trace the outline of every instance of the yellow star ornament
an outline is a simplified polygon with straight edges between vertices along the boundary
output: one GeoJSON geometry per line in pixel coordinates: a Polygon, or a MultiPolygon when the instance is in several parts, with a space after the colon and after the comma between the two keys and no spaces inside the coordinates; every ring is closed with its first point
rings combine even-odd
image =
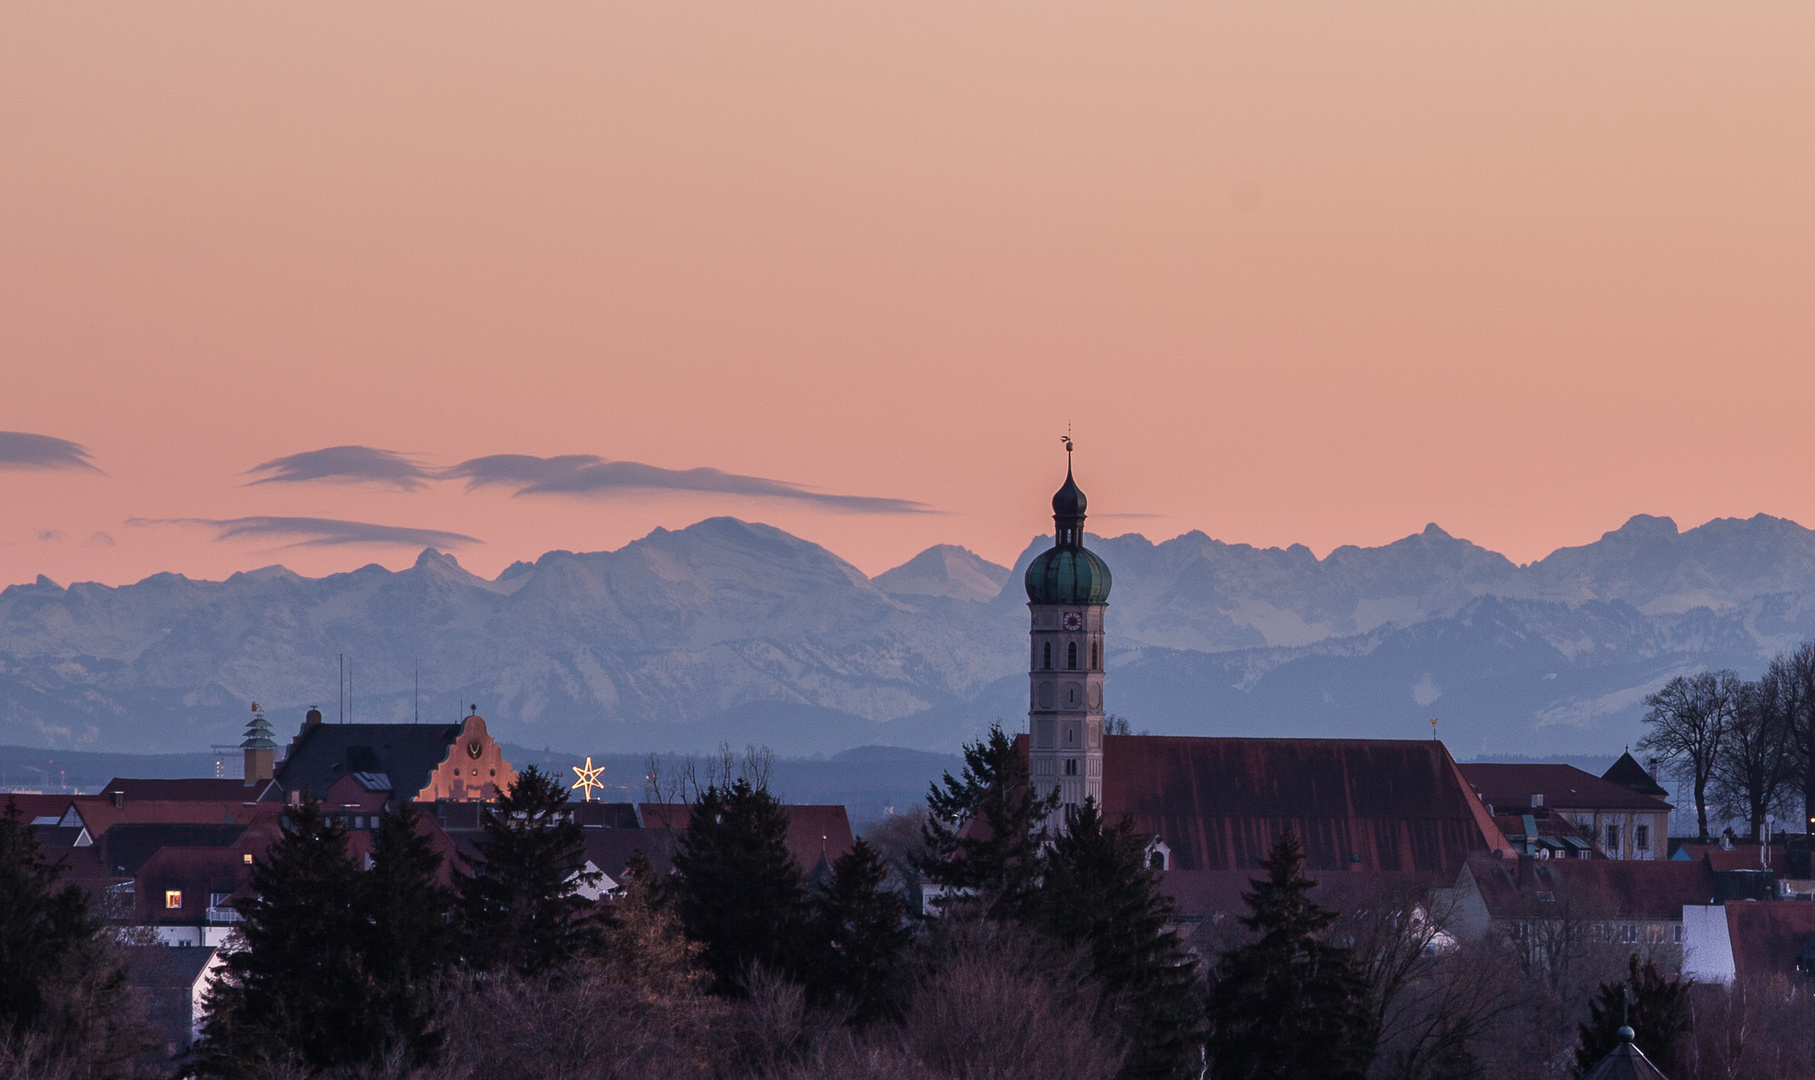
{"type": "Polygon", "coordinates": [[[606,769],[602,766],[594,767],[590,755],[586,759],[584,766],[575,766],[570,768],[576,773],[578,778],[572,786],[573,790],[583,790],[585,801],[591,802],[591,793],[594,788],[600,789],[604,787],[601,778],[606,769]]]}

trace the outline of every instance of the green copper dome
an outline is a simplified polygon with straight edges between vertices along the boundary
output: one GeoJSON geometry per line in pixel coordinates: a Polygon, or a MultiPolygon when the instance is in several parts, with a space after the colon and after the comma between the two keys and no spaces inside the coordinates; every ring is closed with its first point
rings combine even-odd
{"type": "Polygon", "coordinates": [[[1030,602],[1038,604],[1106,604],[1112,583],[1112,576],[1105,562],[1093,552],[1081,547],[1054,547],[1036,557],[1029,566],[1025,576],[1025,586],[1030,602]]]}

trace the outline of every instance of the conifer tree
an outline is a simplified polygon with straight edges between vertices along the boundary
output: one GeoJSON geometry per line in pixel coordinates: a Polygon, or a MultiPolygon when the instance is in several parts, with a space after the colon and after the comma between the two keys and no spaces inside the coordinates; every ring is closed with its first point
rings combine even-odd
{"type": "Polygon", "coordinates": [[[1303,876],[1303,849],[1294,833],[1283,832],[1261,866],[1270,873],[1243,896],[1253,913],[1241,922],[1260,938],[1223,954],[1208,1002],[1207,1055],[1213,1080],[1296,1080],[1303,1077],[1362,1080],[1372,1062],[1378,1037],[1366,997],[1366,985],[1347,950],[1325,943],[1319,936],[1337,917],[1308,900],[1307,893],[1315,884],[1303,876]]]}
{"type": "Polygon", "coordinates": [[[46,859],[32,827],[11,797],[0,820],[0,918],[0,1024],[0,1035],[22,1033],[44,1015],[46,988],[100,931],[100,922],[89,915],[85,894],[75,883],[57,887],[64,865],[46,859]]]}
{"type": "Polygon", "coordinates": [[[602,940],[602,958],[617,969],[619,976],[642,986],[659,998],[682,998],[703,992],[710,978],[698,965],[703,946],[686,936],[674,911],[664,898],[646,857],[638,850],[625,865],[622,883],[615,895],[602,940]]]}
{"type": "Polygon", "coordinates": [[[1172,908],[1144,860],[1144,851],[1126,823],[1107,827],[1094,799],[1088,798],[1053,841],[1042,859],[1042,883],[1031,912],[1033,926],[1066,946],[1085,950],[1092,974],[1101,985],[1112,1020],[1130,1049],[1120,1075],[1128,1080],[1195,1077],[1201,1070],[1199,1011],[1193,989],[1196,966],[1171,929],[1172,908]]]}
{"type": "Polygon", "coordinates": [[[414,1063],[431,1061],[442,1042],[442,1034],[432,1028],[435,1017],[431,996],[434,979],[458,959],[458,942],[452,920],[454,893],[439,882],[444,862],[430,838],[419,831],[420,815],[410,803],[402,802],[382,816],[374,838],[371,868],[360,877],[359,910],[365,921],[361,949],[363,966],[372,985],[373,1005],[388,1023],[388,1039],[414,1063]]]}
{"type": "Polygon", "coordinates": [[[552,777],[531,765],[484,815],[483,837],[474,843],[479,856],[471,873],[458,879],[466,955],[470,964],[481,969],[506,968],[527,975],[552,972],[597,949],[599,927],[592,915],[592,903],[577,890],[597,880],[585,870],[584,832],[568,810],[566,789],[552,777]]]}
{"type": "Polygon", "coordinates": [[[913,933],[907,903],[899,894],[883,889],[887,871],[877,851],[860,837],[851,850],[834,862],[832,879],[824,895],[814,899],[813,931],[819,957],[809,986],[817,998],[845,1003],[853,1010],[853,1021],[861,1024],[885,1013],[913,933]]]}
{"type": "Polygon", "coordinates": [[[739,779],[726,786],[708,786],[691,809],[688,826],[678,842],[673,862],[678,874],[678,911],[687,933],[704,946],[704,963],[713,976],[716,993],[739,994],[751,966],[756,963],[788,977],[801,975],[801,951],[808,910],[803,877],[787,846],[788,815],[778,800],[766,790],[739,779]]]}
{"type": "Polygon", "coordinates": [[[240,902],[242,948],[226,956],[227,977],[211,994],[203,1041],[194,1051],[193,1068],[206,1075],[241,1075],[262,1059],[292,1055],[314,1069],[366,1062],[376,1057],[383,1045],[385,1020],[370,1008],[369,988],[361,957],[366,928],[361,909],[363,882],[347,854],[345,830],[325,817],[312,799],[284,814],[282,836],[254,866],[251,883],[255,896],[240,902]]]}
{"type": "Polygon", "coordinates": [[[1590,1020],[1578,1025],[1580,1041],[1576,1052],[1577,1076],[1583,1075],[1620,1045],[1619,1028],[1629,1025],[1634,1031],[1634,1044],[1666,1076],[1676,1075],[1678,1042],[1691,1030],[1687,980],[1664,977],[1652,962],[1642,964],[1636,954],[1629,957],[1629,978],[1600,984],[1590,1008],[1590,1020]]]}
{"type": "Polygon", "coordinates": [[[994,724],[984,738],[965,746],[963,775],[955,779],[949,772],[929,789],[924,835],[927,849],[917,868],[930,880],[962,893],[974,894],[986,913],[993,916],[1014,915],[1024,908],[1037,885],[1040,847],[1045,838],[1044,820],[1060,805],[1057,792],[1041,798],[1029,782],[1026,760],[999,724],[994,724]]]}

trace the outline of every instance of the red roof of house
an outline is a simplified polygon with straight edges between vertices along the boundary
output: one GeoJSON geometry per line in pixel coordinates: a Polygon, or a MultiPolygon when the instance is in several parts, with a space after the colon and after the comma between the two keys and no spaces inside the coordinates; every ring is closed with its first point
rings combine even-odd
{"type": "Polygon", "coordinates": [[[1681,921],[1683,906],[1710,904],[1715,892],[1713,872],[1704,861],[1535,859],[1528,857],[1506,859],[1471,857],[1468,867],[1491,918],[1558,918],[1566,911],[1579,918],[1681,921]]]}
{"type": "Polygon", "coordinates": [[[163,847],[141,865],[136,876],[137,922],[201,923],[214,893],[231,895],[249,880],[253,867],[244,861],[244,851],[237,847],[163,847]],[[180,907],[165,907],[165,896],[170,892],[181,893],[180,907]]]}
{"type": "MultiPolygon", "coordinates": [[[[1211,919],[1224,916],[1247,916],[1250,910],[1244,897],[1266,873],[1256,870],[1175,870],[1159,873],[1159,890],[1171,899],[1180,917],[1195,919],[1211,919]]],[[[1353,908],[1376,896],[1423,896],[1431,889],[1451,884],[1442,874],[1432,873],[1324,871],[1306,871],[1306,876],[1317,883],[1306,895],[1322,907],[1341,913],[1353,908]]]]}
{"type": "Polygon", "coordinates": [[[240,779],[200,778],[116,778],[100,789],[102,795],[117,791],[124,793],[128,804],[138,801],[229,801],[256,802],[273,782],[269,780],[248,783],[240,779]]]}
{"type": "Polygon", "coordinates": [[[9,802],[16,804],[25,822],[29,823],[40,817],[61,817],[71,804],[73,796],[66,794],[41,794],[7,793],[0,796],[0,814],[4,814],[9,802]]]}
{"type": "Polygon", "coordinates": [[[116,807],[106,795],[76,796],[72,801],[93,838],[98,842],[109,828],[117,824],[189,823],[194,824],[246,824],[277,816],[283,807],[276,803],[247,804],[238,800],[205,800],[133,801],[129,796],[123,807],[116,807]]]}
{"type": "Polygon", "coordinates": [[[1794,975],[1798,953],[1815,941],[1815,903],[1804,901],[1740,901],[1726,903],[1725,910],[1737,977],[1794,975]]]}
{"type": "Polygon", "coordinates": [[[1696,861],[1705,859],[1715,871],[1769,869],[1781,876],[1787,876],[1787,851],[1784,843],[1771,844],[1771,861],[1769,866],[1762,865],[1760,845],[1741,841],[1728,851],[1716,843],[1705,844],[1692,842],[1680,845],[1673,859],[1679,861],[1696,861]]]}
{"type": "Polygon", "coordinates": [[[1462,781],[1446,749],[1439,741],[1256,739],[1137,736],[1105,736],[1103,803],[1108,821],[1129,820],[1140,833],[1161,836],[1172,850],[1175,868],[1188,871],[1255,869],[1283,830],[1293,829],[1304,843],[1307,867],[1315,870],[1422,872],[1454,877],[1470,854],[1511,849],[1462,781]]]}
{"type": "Polygon", "coordinates": [[[673,846],[679,834],[672,830],[656,828],[644,829],[615,829],[595,828],[586,830],[585,841],[587,856],[594,866],[617,882],[622,883],[624,868],[634,854],[640,852],[649,863],[653,876],[659,880],[671,873],[673,846]]]}
{"type": "Polygon", "coordinates": [[[1497,813],[1524,813],[1532,809],[1532,795],[1542,795],[1544,808],[1570,810],[1651,811],[1668,812],[1673,807],[1664,800],[1642,794],[1567,764],[1470,762],[1457,765],[1466,780],[1497,813]]]}
{"type": "MultiPolygon", "coordinates": [[[[831,863],[852,849],[855,840],[844,805],[784,804],[790,822],[788,842],[791,854],[803,871],[810,871],[823,855],[831,863]]],[[[683,831],[687,828],[691,807],[686,804],[638,804],[638,813],[647,828],[683,831]]]]}

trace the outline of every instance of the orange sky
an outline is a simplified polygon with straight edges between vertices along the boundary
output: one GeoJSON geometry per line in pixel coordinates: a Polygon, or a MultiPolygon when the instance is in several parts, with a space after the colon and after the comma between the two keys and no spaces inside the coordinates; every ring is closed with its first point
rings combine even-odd
{"type": "Polygon", "coordinates": [[[1041,3],[212,3],[0,5],[0,428],[80,442],[101,470],[0,471],[0,581],[128,581],[165,568],[210,578],[277,561],[309,573],[412,560],[415,546],[304,547],[129,519],[325,518],[463,532],[462,563],[487,574],[551,548],[598,550],[719,512],[768,522],[824,544],[873,574],[943,540],[1007,562],[1048,522],[1045,502],[1064,467],[1057,436],[1073,424],[1096,531],[1170,536],[1191,528],[1251,544],[1381,544],[1432,521],[1522,561],[1593,538],[1640,511],[1698,522],[1764,511],[1815,524],[1815,4],[1796,2],[1041,3]],[[853,514],[803,500],[635,491],[602,498],[339,484],[246,484],[245,469],[285,455],[348,443],[410,453],[431,469],[490,454],[578,455],[774,478],[826,492],[916,500],[938,513],[853,514]]]}

